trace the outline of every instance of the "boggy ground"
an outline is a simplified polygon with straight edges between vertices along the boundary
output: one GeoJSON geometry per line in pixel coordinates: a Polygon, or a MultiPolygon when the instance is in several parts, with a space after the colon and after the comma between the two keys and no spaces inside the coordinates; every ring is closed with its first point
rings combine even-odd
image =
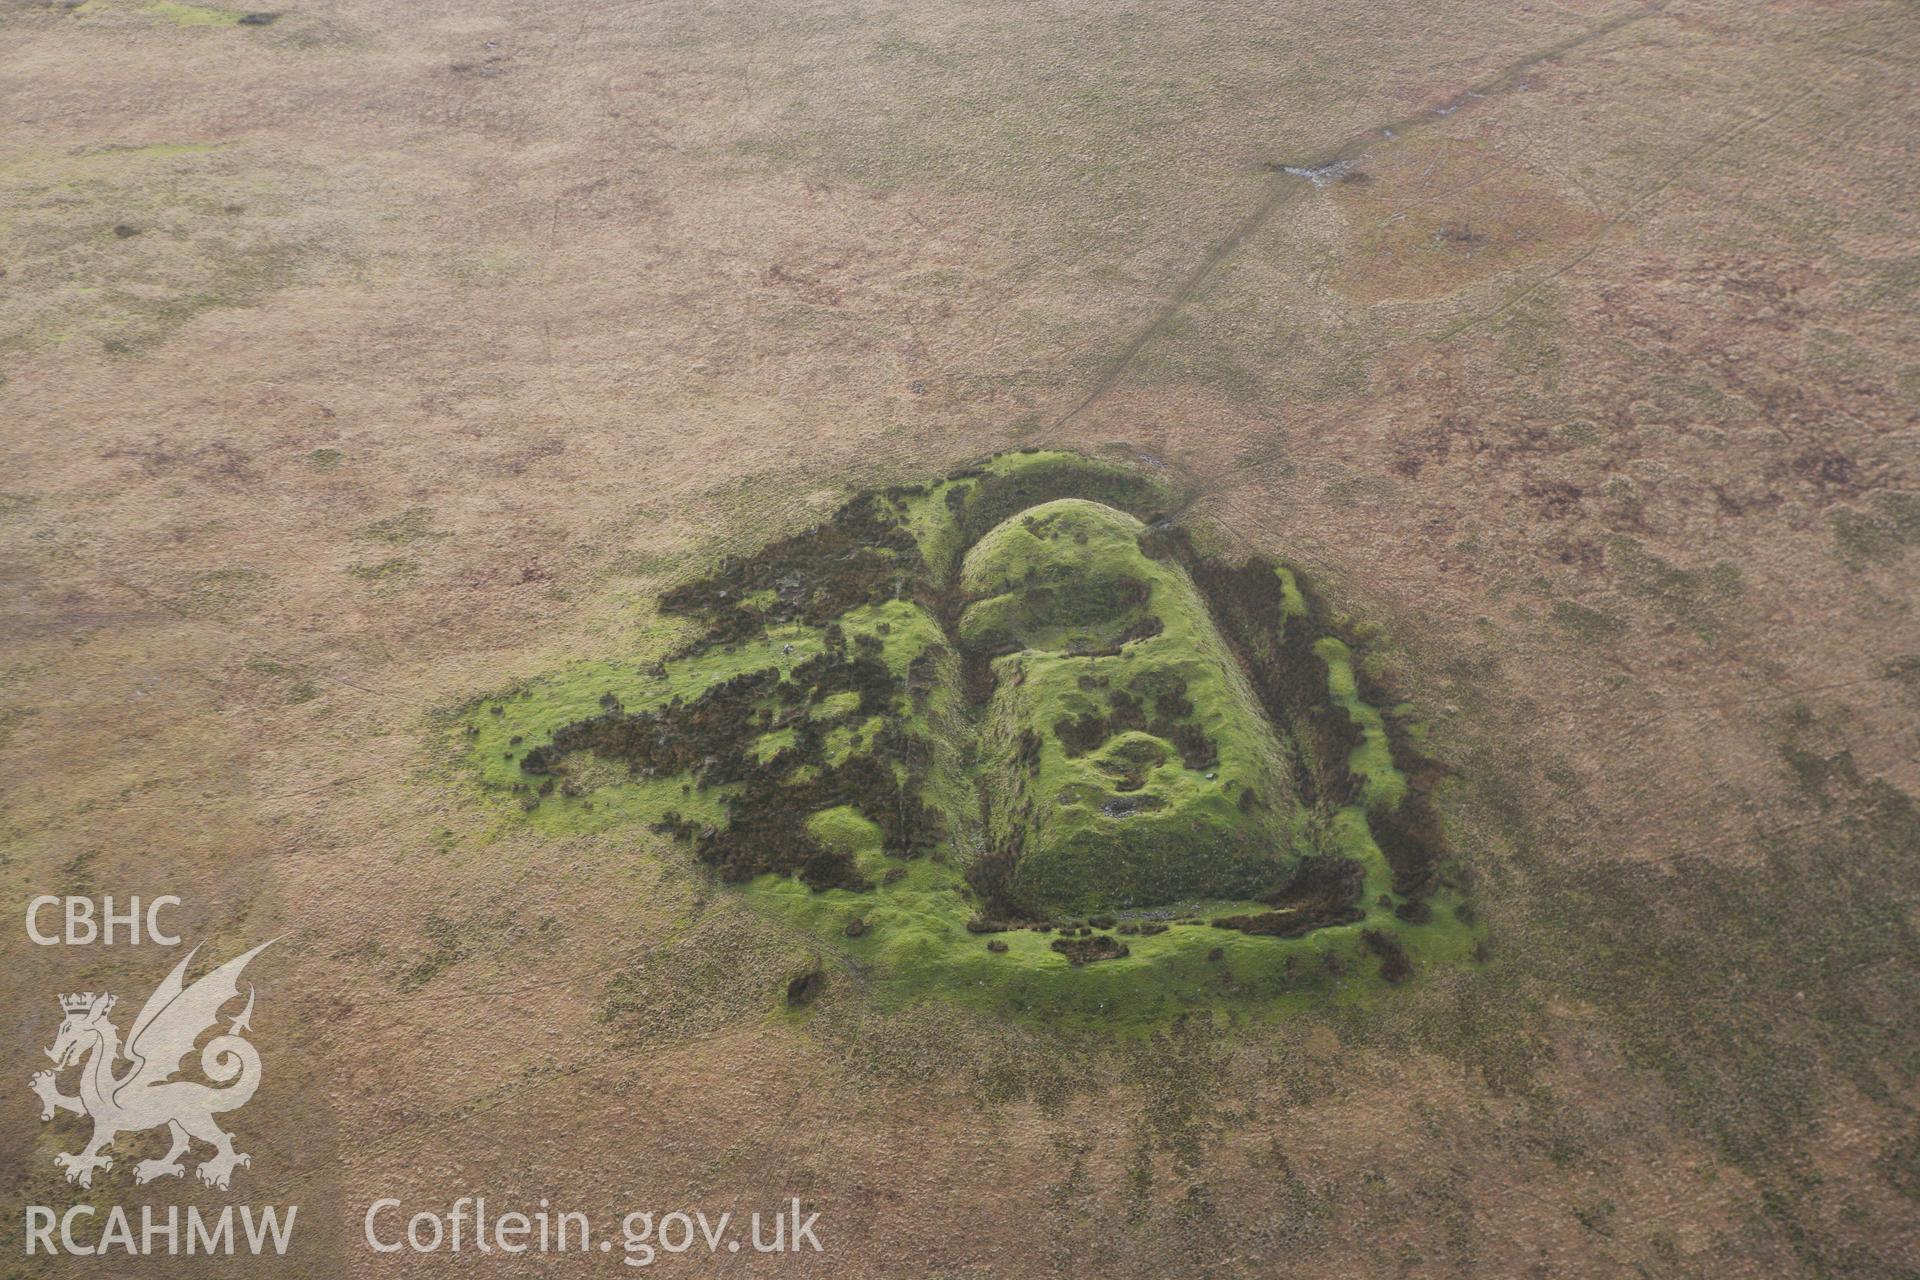
{"type": "MultiPolygon", "coordinates": [[[[473,1259],[372,1257],[354,1219],[376,1195],[440,1204],[472,1191],[593,1209],[809,1199],[831,1253],[787,1270],[831,1275],[1895,1275],[1915,1241],[1916,622],[1915,25],[1901,3],[1051,5],[311,3],[247,26],[193,6],[0,0],[1,837],[7,893],[183,893],[186,933],[224,956],[286,931],[257,974],[265,1086],[234,1124],[254,1160],[235,1196],[301,1202],[302,1275],[468,1274],[473,1259]],[[794,1015],[778,993],[818,940],[619,827],[558,832],[464,790],[437,745],[472,695],[579,659],[646,665],[692,638],[652,609],[662,592],[823,520],[857,491],[925,481],[981,455],[1032,444],[1125,455],[1191,482],[1191,508],[1248,552],[1295,563],[1364,637],[1454,782],[1435,794],[1490,943],[1485,964],[1431,967],[1384,999],[1248,1026],[1221,1009],[1113,1046],[938,1000],[885,1008],[851,972],[794,1015]]],[[[168,964],[153,950],[29,948],[15,932],[1,977],[22,1089],[0,1122],[9,1203],[63,1203],[73,1121],[41,1126],[23,1085],[70,989],[142,994],[168,964]]],[[[174,1203],[177,1189],[131,1187],[132,1142],[97,1196],[174,1203]]],[[[152,1259],[146,1275],[268,1273],[152,1259]]]]}

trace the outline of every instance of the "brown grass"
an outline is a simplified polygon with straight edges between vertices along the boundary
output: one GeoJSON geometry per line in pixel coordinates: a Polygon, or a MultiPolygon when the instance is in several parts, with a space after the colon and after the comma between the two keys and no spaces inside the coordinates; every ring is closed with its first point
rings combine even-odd
{"type": "MultiPolygon", "coordinates": [[[[358,1213],[379,1193],[435,1204],[472,1190],[596,1209],[809,1199],[830,1252],[793,1275],[1886,1275],[1914,1253],[1912,1143],[1916,562],[1892,523],[1865,549],[1842,536],[1916,490],[1914,26],[1898,6],[1673,0],[1475,100],[1461,92],[1629,5],[834,6],[316,3],[262,27],[177,27],[121,0],[61,8],[0,0],[0,873],[9,892],[182,893],[187,936],[222,955],[285,931],[257,972],[268,1091],[239,1117],[245,1199],[299,1201],[308,1275],[401,1274],[356,1245],[358,1213]],[[438,754],[437,712],[580,655],[649,660],[671,646],[643,602],[715,554],[804,527],[862,484],[913,478],[1010,442],[1117,449],[1184,472],[1248,546],[1304,561],[1380,642],[1458,779],[1442,815],[1475,872],[1494,950],[1484,971],[1412,985],[1379,1009],[1248,1030],[1185,1027],[1120,1051],[928,1009],[883,1018],[839,969],[807,1015],[786,1016],[779,993],[810,951],[640,833],[540,840],[464,787],[438,754]],[[1315,189],[1266,168],[1352,145],[1366,181],[1315,189]],[[1302,188],[1211,260],[1281,180],[1302,188]],[[1390,140],[1380,125],[1454,106],[1390,140]]],[[[16,937],[2,978],[23,1074],[55,1027],[54,992],[106,986],[135,1001],[171,962],[157,951],[32,948],[16,937]]],[[[14,1206],[63,1196],[48,1135],[20,1093],[1,1127],[14,1206]]],[[[128,1151],[99,1203],[174,1196],[127,1183],[128,1151]]]]}

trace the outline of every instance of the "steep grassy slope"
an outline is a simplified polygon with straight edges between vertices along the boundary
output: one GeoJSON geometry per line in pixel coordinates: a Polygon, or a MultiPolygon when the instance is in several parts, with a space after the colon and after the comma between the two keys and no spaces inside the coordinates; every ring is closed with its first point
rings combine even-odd
{"type": "Polygon", "coordinates": [[[960,584],[974,599],[961,618],[960,639],[971,650],[1015,649],[994,661],[994,691],[984,719],[982,784],[990,797],[993,840],[1011,852],[1010,903],[1040,915],[1157,905],[1198,898],[1259,898],[1278,889],[1297,858],[1292,786],[1275,739],[1184,569],[1141,550],[1142,522],[1110,507],[1075,498],[1039,505],[994,527],[967,555],[960,584]]]}

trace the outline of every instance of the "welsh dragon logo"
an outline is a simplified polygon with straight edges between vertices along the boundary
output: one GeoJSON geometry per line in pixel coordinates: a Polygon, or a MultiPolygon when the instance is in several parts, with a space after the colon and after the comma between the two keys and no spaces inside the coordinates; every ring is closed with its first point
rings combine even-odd
{"type": "Polygon", "coordinates": [[[238,997],[241,970],[271,942],[231,960],[185,987],[183,977],[198,948],[188,954],[148,998],[133,1023],[123,1049],[118,1028],[108,1019],[117,997],[91,992],[60,997],[64,1017],[54,1044],[46,1052],[56,1068],[35,1074],[29,1084],[42,1100],[44,1121],[63,1110],[91,1117],[96,1128],[82,1151],[53,1157],[70,1182],[89,1187],[94,1171],[110,1169],[114,1160],[107,1154],[117,1135],[166,1125],[172,1146],[163,1158],[142,1160],[135,1167],[136,1183],[185,1173],[180,1159],[195,1139],[213,1146],[215,1154],[197,1167],[197,1177],[208,1186],[227,1189],[235,1167],[250,1164],[250,1157],[234,1149],[233,1136],[220,1128],[214,1117],[246,1105],[261,1082],[261,1057],[243,1033],[250,1030],[255,996],[250,986],[244,1010],[199,1050],[200,1068],[213,1085],[175,1077],[203,1033],[217,1027],[221,1008],[238,997]],[[80,1065],[78,1096],[61,1095],[56,1080],[57,1072],[80,1065]],[[114,1066],[124,1058],[131,1066],[116,1076],[114,1066]]]}

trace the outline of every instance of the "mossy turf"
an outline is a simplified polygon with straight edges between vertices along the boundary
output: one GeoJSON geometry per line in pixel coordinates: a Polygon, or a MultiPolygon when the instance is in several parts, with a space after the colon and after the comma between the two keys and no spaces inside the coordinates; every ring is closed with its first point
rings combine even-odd
{"type": "Polygon", "coordinates": [[[961,640],[972,648],[1018,647],[995,661],[994,691],[985,716],[981,776],[991,806],[993,839],[1020,844],[1009,887],[1010,902],[1041,915],[1057,915],[1160,905],[1193,898],[1257,898],[1278,890],[1297,860],[1301,825],[1278,743],[1183,568],[1141,550],[1142,522],[1113,508],[1080,499],[1063,499],[1031,508],[993,528],[967,555],[960,583],[974,599],[961,617],[961,640]]]}
{"type": "Polygon", "coordinates": [[[511,819],[553,832],[640,826],[673,840],[759,906],[814,936],[878,1000],[942,997],[998,1012],[1122,1030],[1150,1028],[1182,1010],[1218,1005],[1280,1012],[1303,1001],[1365,1001],[1429,968],[1466,961],[1479,944],[1424,802],[1432,778],[1399,711],[1382,707],[1356,659],[1292,569],[1256,561],[1237,569],[1206,560],[1156,516],[1175,496],[1140,472],[1065,452],[1004,454],[933,484],[861,493],[824,524],[666,592],[660,604],[669,656],[655,663],[581,662],[466,708],[460,719],[466,757],[481,786],[515,801],[511,819]]]}

